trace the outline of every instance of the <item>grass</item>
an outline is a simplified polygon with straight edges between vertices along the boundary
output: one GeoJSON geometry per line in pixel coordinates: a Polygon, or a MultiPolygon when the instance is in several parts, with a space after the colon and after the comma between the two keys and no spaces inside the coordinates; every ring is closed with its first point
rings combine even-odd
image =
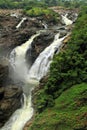
{"type": "Polygon", "coordinates": [[[38,113],[33,123],[30,127],[29,130],[86,130],[87,124],[87,100],[86,102],[87,96],[87,84],[83,83],[78,85],[73,86],[67,90],[62,93],[55,101],[55,106],[50,108],[48,108],[41,113],[39,115],[38,113]]]}

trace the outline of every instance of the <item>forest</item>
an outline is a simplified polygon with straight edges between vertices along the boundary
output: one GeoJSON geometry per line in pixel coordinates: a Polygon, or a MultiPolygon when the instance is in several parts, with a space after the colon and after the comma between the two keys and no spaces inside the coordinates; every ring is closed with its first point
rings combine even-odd
{"type": "Polygon", "coordinates": [[[0,0],[0,8],[9,9],[11,9],[16,8],[14,9],[19,8],[17,9],[22,8],[37,6],[42,6],[40,7],[45,6],[45,7],[48,6],[63,6],[71,8],[75,7],[76,8],[77,8],[83,5],[84,6],[86,2],[85,0],[48,0],[50,1],[46,0],[0,0]]]}

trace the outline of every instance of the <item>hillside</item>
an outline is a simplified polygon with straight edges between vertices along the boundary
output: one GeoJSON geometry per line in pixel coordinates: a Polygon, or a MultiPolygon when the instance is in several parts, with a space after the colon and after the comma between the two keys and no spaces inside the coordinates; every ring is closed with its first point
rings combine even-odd
{"type": "Polygon", "coordinates": [[[34,103],[36,110],[36,115],[33,123],[29,126],[29,130],[79,130],[87,130],[87,41],[86,43],[87,36],[86,31],[87,33],[87,22],[86,24],[87,19],[87,15],[86,10],[87,12],[87,7],[86,7],[84,8],[83,8],[79,15],[78,19],[72,32],[71,39],[68,41],[66,50],[62,51],[60,54],[56,55],[55,56],[52,63],[50,68],[50,72],[47,78],[46,77],[42,80],[41,81],[40,86],[40,90],[36,90],[34,93],[34,103]]]}
{"type": "Polygon", "coordinates": [[[33,124],[34,125],[30,127],[29,130],[87,130],[87,100],[86,102],[87,98],[86,96],[87,94],[87,84],[83,83],[79,85],[72,86],[72,88],[70,88],[62,93],[55,101],[55,105],[53,107],[47,108],[41,113],[38,115],[37,115],[35,120],[33,124]]]}

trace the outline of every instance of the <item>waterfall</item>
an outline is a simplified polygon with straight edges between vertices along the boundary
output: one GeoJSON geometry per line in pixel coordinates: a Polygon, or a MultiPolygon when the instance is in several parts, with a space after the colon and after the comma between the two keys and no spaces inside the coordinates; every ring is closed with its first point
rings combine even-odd
{"type": "Polygon", "coordinates": [[[23,90],[24,94],[23,95],[24,99],[24,103],[20,109],[16,110],[8,121],[0,130],[22,130],[25,124],[33,115],[33,109],[31,99],[31,92],[36,84],[37,84],[39,83],[35,81],[35,83],[32,79],[29,83],[29,81],[26,81],[26,78],[28,73],[28,69],[25,58],[26,52],[29,49],[31,49],[31,44],[35,37],[39,36],[40,35],[39,31],[38,33],[34,35],[26,42],[20,46],[19,46],[14,49],[13,50],[10,55],[10,62],[14,70],[14,78],[20,81],[20,80],[24,82],[26,84],[23,86],[23,90]]]}
{"type": "Polygon", "coordinates": [[[66,36],[62,38],[59,38],[59,33],[55,35],[54,41],[53,41],[51,45],[50,45],[45,49],[43,51],[37,58],[35,62],[33,64],[30,70],[29,71],[26,63],[25,58],[25,57],[27,49],[31,49],[31,44],[35,37],[39,36],[40,34],[41,33],[36,33],[38,34],[33,35],[28,41],[20,46],[19,46],[14,49],[13,50],[10,55],[10,62],[13,68],[14,68],[15,76],[16,78],[25,82],[25,85],[23,87],[24,95],[23,93],[24,99],[24,103],[20,109],[16,110],[8,121],[1,129],[2,130],[23,130],[23,128],[26,122],[32,118],[34,111],[32,106],[31,97],[31,92],[36,84],[36,82],[33,82],[38,80],[38,81],[48,72],[50,64],[52,61],[53,56],[55,52],[59,52],[60,48],[61,48],[62,42],[66,36]],[[35,79],[37,80],[32,80],[35,79]]]}
{"type": "Polygon", "coordinates": [[[74,22],[67,18],[67,16],[69,14],[64,15],[66,16],[61,15],[62,17],[62,19],[66,26],[67,25],[70,25],[74,22]]]}
{"type": "MultiPolygon", "coordinates": [[[[31,97],[31,93],[32,89],[28,88],[30,89],[28,93],[30,95],[26,96],[27,95],[23,94],[24,98],[24,103],[21,108],[16,110],[11,117],[6,123],[0,130],[23,130],[23,128],[27,121],[31,119],[33,115],[34,111],[32,105],[31,97]]],[[[32,86],[33,88],[32,84],[29,86],[28,84],[27,88],[30,87],[32,86]]]]}
{"type": "Polygon", "coordinates": [[[22,23],[28,18],[23,17],[25,18],[22,18],[22,19],[16,27],[17,30],[20,26],[21,28],[22,23]]]}
{"type": "Polygon", "coordinates": [[[31,101],[31,92],[27,98],[24,94],[24,104],[22,108],[18,110],[20,111],[18,113],[16,110],[15,115],[17,114],[18,116],[13,123],[11,130],[22,130],[26,122],[31,119],[31,118],[33,114],[33,108],[31,104],[32,104],[31,101]]]}
{"type": "Polygon", "coordinates": [[[13,50],[10,55],[10,62],[14,70],[14,71],[13,75],[12,75],[15,80],[17,80],[17,79],[25,82],[26,81],[26,77],[28,72],[28,68],[29,64],[27,67],[26,58],[25,60],[26,51],[29,49],[31,49],[31,44],[34,38],[40,35],[39,31],[38,33],[34,35],[25,43],[20,46],[19,46],[14,49],[13,50]]]}
{"type": "Polygon", "coordinates": [[[36,60],[29,71],[29,74],[27,78],[30,79],[34,79],[39,80],[44,76],[46,75],[49,69],[50,65],[50,64],[52,61],[53,56],[56,51],[59,52],[59,51],[61,47],[62,41],[63,41],[65,37],[61,38],[59,38],[59,34],[60,33],[56,34],[54,40],[50,46],[49,46],[41,53],[40,54],[37,58],[36,60]]]}

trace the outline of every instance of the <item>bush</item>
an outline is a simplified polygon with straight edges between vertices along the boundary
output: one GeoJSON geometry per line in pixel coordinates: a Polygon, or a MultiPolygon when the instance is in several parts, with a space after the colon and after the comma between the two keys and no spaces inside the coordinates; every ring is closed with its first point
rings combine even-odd
{"type": "Polygon", "coordinates": [[[24,15],[25,14],[31,17],[40,17],[41,15],[41,17],[49,22],[57,23],[58,21],[58,19],[59,15],[52,10],[51,9],[47,9],[47,7],[29,7],[31,6],[27,7],[24,11],[24,15]]]}

